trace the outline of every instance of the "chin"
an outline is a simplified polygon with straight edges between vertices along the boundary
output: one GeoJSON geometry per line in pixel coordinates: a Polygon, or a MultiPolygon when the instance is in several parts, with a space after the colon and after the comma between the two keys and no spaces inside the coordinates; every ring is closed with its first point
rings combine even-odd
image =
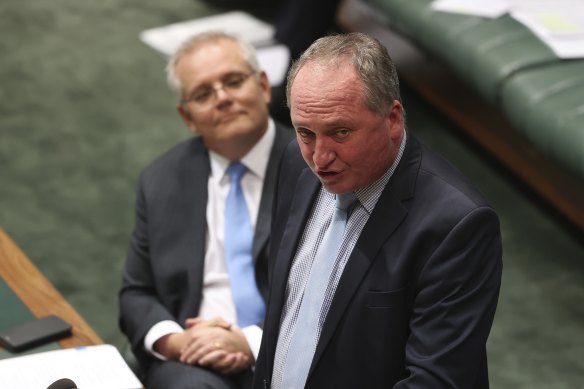
{"type": "Polygon", "coordinates": [[[350,192],[351,190],[342,185],[327,184],[321,180],[321,183],[325,189],[326,190],[330,193],[337,194],[341,194],[350,192]]]}

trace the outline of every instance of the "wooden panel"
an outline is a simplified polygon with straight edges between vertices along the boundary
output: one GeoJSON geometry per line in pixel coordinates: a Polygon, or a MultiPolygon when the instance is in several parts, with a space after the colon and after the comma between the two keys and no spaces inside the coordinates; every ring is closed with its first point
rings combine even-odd
{"type": "Polygon", "coordinates": [[[102,340],[86,322],[63,297],[4,231],[0,227],[0,275],[7,284],[36,317],[41,317],[52,314],[59,316],[73,326],[73,336],[62,340],[59,343],[62,348],[66,348],[102,344],[102,340]]]}

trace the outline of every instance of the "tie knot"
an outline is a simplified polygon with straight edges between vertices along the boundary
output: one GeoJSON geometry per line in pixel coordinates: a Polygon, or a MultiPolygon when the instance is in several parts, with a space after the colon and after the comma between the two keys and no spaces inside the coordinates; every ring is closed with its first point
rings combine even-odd
{"type": "Polygon", "coordinates": [[[346,211],[356,200],[357,199],[354,193],[350,192],[352,193],[341,194],[337,194],[336,197],[336,202],[335,206],[340,209],[346,211]]]}
{"type": "Polygon", "coordinates": [[[247,167],[240,162],[231,162],[227,169],[227,174],[229,175],[231,183],[232,182],[239,182],[247,170],[247,167]]]}

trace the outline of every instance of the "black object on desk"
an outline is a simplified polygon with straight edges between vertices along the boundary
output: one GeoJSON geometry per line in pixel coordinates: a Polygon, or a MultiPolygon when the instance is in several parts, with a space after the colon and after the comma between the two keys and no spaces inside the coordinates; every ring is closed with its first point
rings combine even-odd
{"type": "Polygon", "coordinates": [[[16,352],[22,351],[70,336],[72,333],[72,326],[57,316],[52,315],[24,323],[5,330],[0,331],[0,345],[11,351],[16,352]]]}

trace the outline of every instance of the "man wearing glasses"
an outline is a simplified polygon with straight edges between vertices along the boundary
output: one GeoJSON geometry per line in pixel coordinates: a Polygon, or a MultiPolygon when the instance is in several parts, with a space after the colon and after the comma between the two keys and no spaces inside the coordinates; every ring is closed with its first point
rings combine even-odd
{"type": "Polygon", "coordinates": [[[171,149],[143,171],[139,178],[135,225],[129,247],[120,294],[120,325],[139,361],[145,386],[149,388],[245,388],[251,386],[251,368],[259,349],[268,288],[267,271],[267,254],[273,193],[281,156],[285,147],[293,137],[293,132],[269,117],[270,88],[266,73],[260,70],[253,47],[236,37],[220,32],[209,32],[193,37],[183,44],[168,62],[167,71],[169,86],[179,94],[178,112],[195,136],[171,149]]]}

